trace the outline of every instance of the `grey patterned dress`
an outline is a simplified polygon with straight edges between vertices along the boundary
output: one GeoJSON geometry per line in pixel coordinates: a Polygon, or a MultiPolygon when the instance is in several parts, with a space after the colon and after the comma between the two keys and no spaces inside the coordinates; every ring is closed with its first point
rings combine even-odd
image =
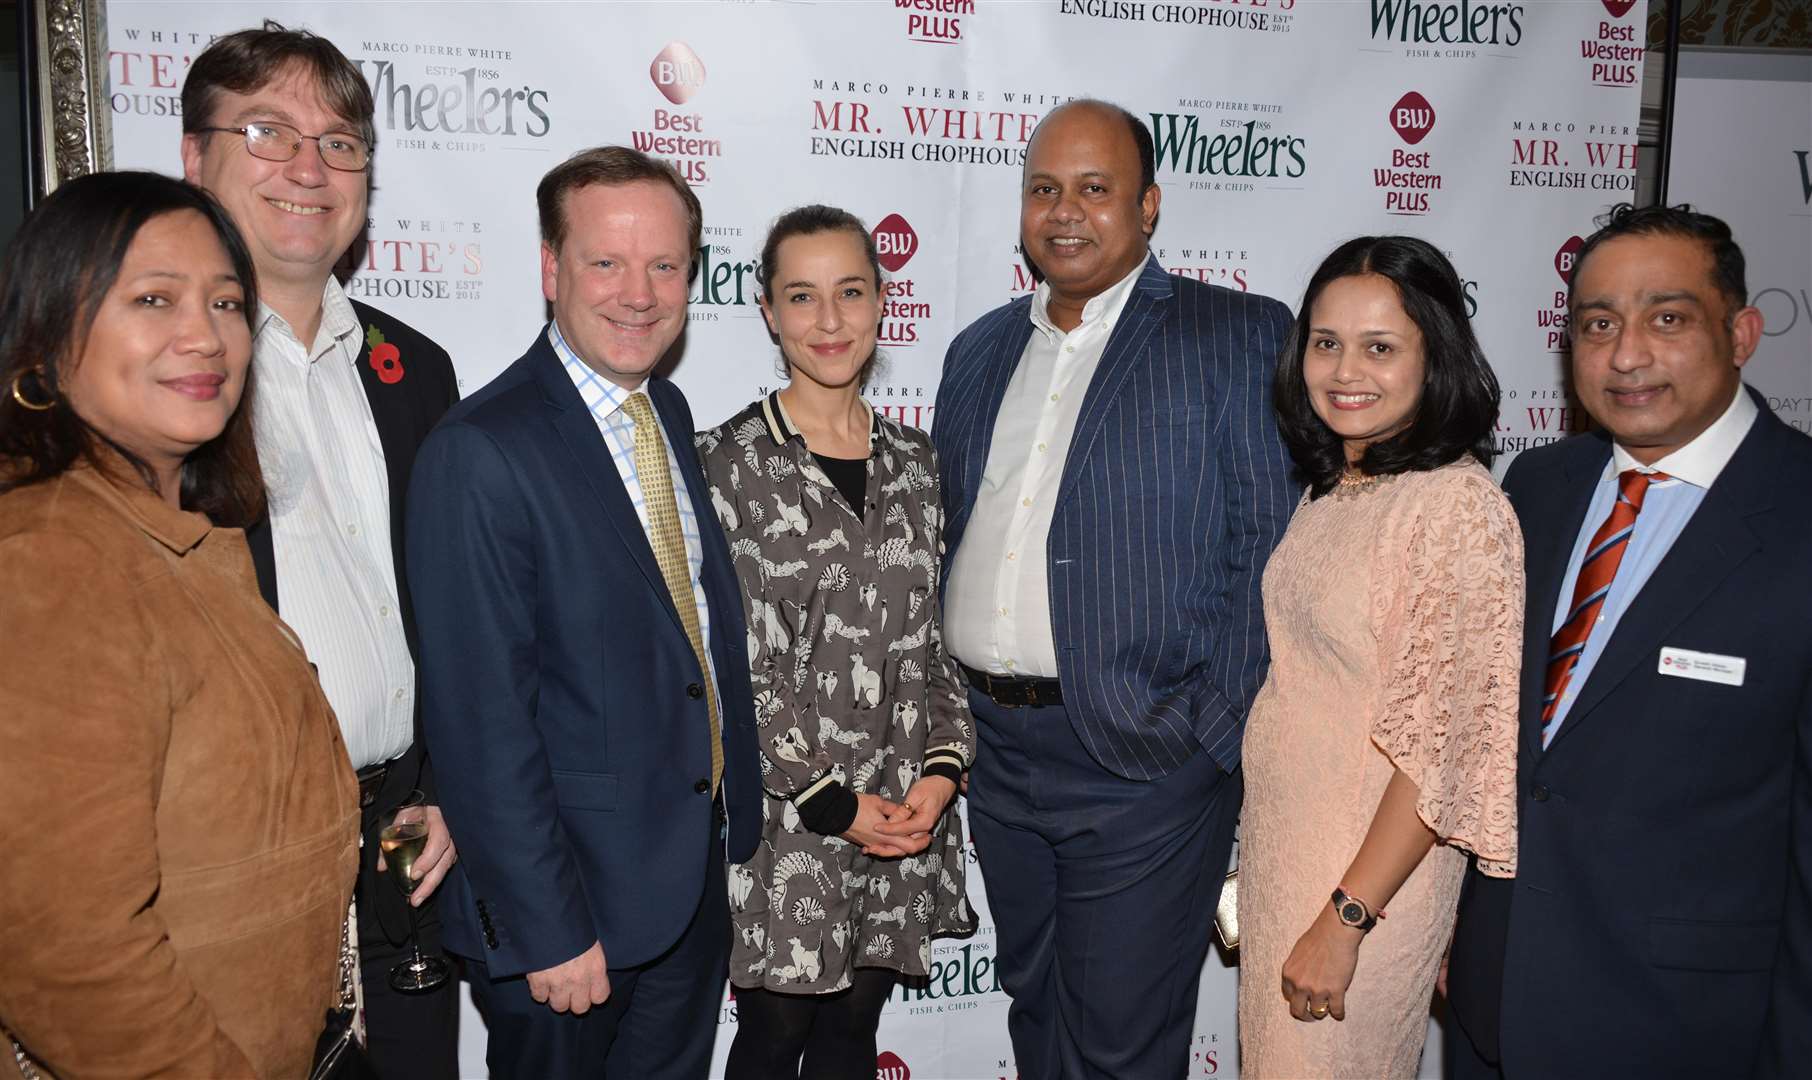
{"type": "Polygon", "coordinates": [[[854,844],[805,829],[792,800],[832,779],[855,791],[901,800],[929,758],[973,760],[976,736],[960,674],[943,650],[938,605],[942,520],[937,471],[929,436],[877,415],[871,429],[865,515],[850,510],[772,395],[697,438],[712,502],[727,534],[743,593],[765,789],[763,840],[751,861],[729,867],[730,906],[736,934],[729,973],[733,984],[797,994],[824,993],[848,987],[855,966],[889,968],[909,977],[929,974],[931,937],[971,933],[976,923],[966,898],[962,828],[953,802],[923,853],[904,859],[869,858],[854,844]]]}

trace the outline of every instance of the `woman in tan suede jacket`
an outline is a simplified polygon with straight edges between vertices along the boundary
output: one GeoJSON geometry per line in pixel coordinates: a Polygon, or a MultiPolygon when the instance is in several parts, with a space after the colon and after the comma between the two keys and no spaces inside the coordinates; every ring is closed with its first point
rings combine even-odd
{"type": "MultiPolygon", "coordinates": [[[[58,189],[24,226],[9,255],[0,292],[0,1025],[42,1072],[57,1077],[303,1077],[336,988],[340,937],[356,869],[357,788],[333,718],[297,640],[260,599],[242,530],[263,508],[246,400],[254,302],[251,258],[224,213],[195,187],[144,173],[89,176],[58,189]]],[[[0,1075],[10,1067],[12,1045],[0,1037],[0,1075]]]]}

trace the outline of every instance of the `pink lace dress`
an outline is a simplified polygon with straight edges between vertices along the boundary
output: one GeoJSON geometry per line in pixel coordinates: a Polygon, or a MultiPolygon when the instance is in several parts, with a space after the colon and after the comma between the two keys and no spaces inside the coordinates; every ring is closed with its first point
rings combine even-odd
{"type": "Polygon", "coordinates": [[[1476,853],[1486,874],[1514,874],[1517,703],[1524,595],[1522,542],[1511,507],[1488,472],[1468,458],[1439,469],[1380,478],[1307,502],[1298,510],[1264,574],[1262,589],[1273,663],[1248,721],[1243,753],[1246,787],[1240,838],[1240,1075],[1247,1078],[1414,1077],[1421,1056],[1436,970],[1449,941],[1468,851],[1476,853]],[[1387,907],[1388,917],[1364,940],[1343,1021],[1294,1021],[1281,991],[1281,966],[1347,871],[1396,768],[1418,784],[1420,817],[1440,839],[1387,907]]]}

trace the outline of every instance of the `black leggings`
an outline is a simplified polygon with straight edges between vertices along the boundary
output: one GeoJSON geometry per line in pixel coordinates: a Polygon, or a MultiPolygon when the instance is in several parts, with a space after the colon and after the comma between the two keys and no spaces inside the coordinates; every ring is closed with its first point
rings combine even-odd
{"type": "Polygon", "coordinates": [[[896,975],[892,970],[864,968],[855,970],[851,988],[834,993],[794,995],[758,989],[735,989],[739,1026],[728,1057],[725,1080],[848,1080],[873,1077],[877,1055],[876,1034],[880,1013],[894,986],[896,975]]]}

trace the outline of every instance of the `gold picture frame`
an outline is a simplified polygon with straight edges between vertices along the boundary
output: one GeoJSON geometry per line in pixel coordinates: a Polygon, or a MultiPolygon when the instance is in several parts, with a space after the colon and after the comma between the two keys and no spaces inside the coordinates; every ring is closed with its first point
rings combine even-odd
{"type": "Polygon", "coordinates": [[[25,0],[29,20],[22,58],[29,71],[29,132],[34,203],[65,181],[113,167],[107,66],[108,46],[104,0],[25,0]]]}

